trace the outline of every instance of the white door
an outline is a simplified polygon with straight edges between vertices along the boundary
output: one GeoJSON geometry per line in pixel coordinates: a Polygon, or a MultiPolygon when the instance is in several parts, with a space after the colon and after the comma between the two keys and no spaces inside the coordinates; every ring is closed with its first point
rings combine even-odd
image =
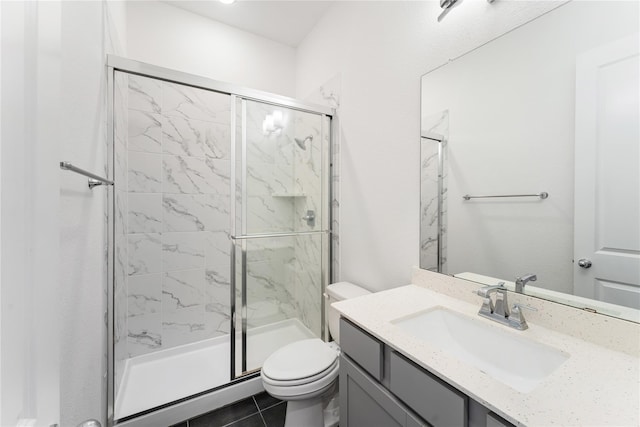
{"type": "Polygon", "coordinates": [[[640,89],[639,34],[588,51],[577,58],[576,77],[575,203],[574,248],[574,294],[633,308],[640,308],[640,150],[639,103],[640,89]]]}

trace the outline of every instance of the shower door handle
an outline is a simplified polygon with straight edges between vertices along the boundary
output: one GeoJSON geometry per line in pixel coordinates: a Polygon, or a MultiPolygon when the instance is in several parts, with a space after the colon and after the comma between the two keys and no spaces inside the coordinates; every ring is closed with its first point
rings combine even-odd
{"type": "Polygon", "coordinates": [[[315,224],[315,218],[316,218],[314,210],[307,210],[307,214],[301,218],[301,219],[306,221],[308,226],[313,227],[315,224]]]}

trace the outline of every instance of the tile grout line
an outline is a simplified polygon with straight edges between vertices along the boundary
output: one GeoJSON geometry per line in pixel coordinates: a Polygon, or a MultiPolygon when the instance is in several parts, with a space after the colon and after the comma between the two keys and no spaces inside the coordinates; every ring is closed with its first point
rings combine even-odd
{"type": "Polygon", "coordinates": [[[265,419],[264,418],[261,411],[259,409],[259,412],[258,412],[262,421],[264,426],[267,427],[268,427],[268,426],[265,419]]]}
{"type": "Polygon", "coordinates": [[[280,401],[278,402],[273,404],[267,407],[262,409],[261,411],[265,411],[274,407],[281,404],[285,403],[285,401],[280,401]]]}
{"type": "Polygon", "coordinates": [[[252,398],[258,410],[258,413],[261,419],[264,426],[267,427],[268,427],[266,422],[262,414],[262,410],[258,404],[256,399],[254,394],[252,397],[252,398]]]}

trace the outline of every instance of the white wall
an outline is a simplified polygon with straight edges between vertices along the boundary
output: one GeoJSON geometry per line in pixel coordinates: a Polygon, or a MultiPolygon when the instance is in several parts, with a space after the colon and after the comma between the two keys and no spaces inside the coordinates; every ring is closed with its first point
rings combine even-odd
{"type": "MultiPolygon", "coordinates": [[[[86,178],[69,172],[60,172],[60,291],[57,302],[61,315],[61,426],[73,426],[86,419],[93,418],[104,421],[106,414],[106,326],[105,320],[106,304],[106,191],[112,190],[102,186],[89,191],[86,178]]],[[[117,2],[63,1],[62,6],[62,72],[61,123],[62,143],[54,161],[66,160],[102,175],[106,170],[106,58],[106,54],[112,52],[124,54],[124,35],[119,33],[124,27],[124,6],[117,2]]]]}
{"type": "Polygon", "coordinates": [[[342,79],[339,110],[341,147],[341,201],[340,210],[341,279],[353,281],[376,291],[408,283],[410,279],[410,266],[418,264],[419,246],[419,182],[420,76],[447,61],[557,6],[561,2],[527,1],[500,1],[490,4],[485,1],[472,1],[461,3],[440,23],[435,22],[440,10],[437,2],[345,2],[334,5],[297,49],[297,97],[303,98],[337,75],[342,79]]]}
{"type": "Polygon", "coordinates": [[[295,96],[295,48],[243,31],[164,3],[153,1],[132,1],[127,3],[127,41],[128,57],[140,61],[243,86],[288,96],[295,96]]]}
{"type": "Polygon", "coordinates": [[[2,219],[2,272],[0,289],[2,305],[0,309],[2,349],[0,371],[1,406],[0,425],[7,426],[34,419],[42,426],[57,422],[59,414],[58,364],[59,358],[59,311],[55,304],[60,284],[55,254],[59,253],[57,217],[50,213],[56,211],[58,203],[58,183],[56,166],[52,159],[59,146],[58,114],[60,86],[59,62],[60,56],[60,3],[54,1],[44,4],[21,2],[3,2],[0,6],[2,10],[2,101],[1,106],[2,136],[2,186],[1,197],[2,219]]]}
{"type": "Polygon", "coordinates": [[[88,191],[86,178],[58,169],[59,161],[66,160],[101,174],[105,171],[106,102],[105,54],[121,44],[115,28],[124,28],[122,6],[117,3],[98,2],[48,1],[44,2],[2,2],[2,205],[2,281],[1,286],[2,346],[0,376],[2,394],[0,424],[8,427],[30,419],[38,426],[58,425],[73,426],[90,417],[105,421],[106,407],[106,327],[104,314],[106,306],[105,205],[104,188],[88,191]]]}

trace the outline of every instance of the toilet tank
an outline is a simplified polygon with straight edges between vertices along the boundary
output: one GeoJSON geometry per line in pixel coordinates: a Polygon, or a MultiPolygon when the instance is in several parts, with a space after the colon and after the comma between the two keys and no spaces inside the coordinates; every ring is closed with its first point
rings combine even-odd
{"type": "Polygon", "coordinates": [[[371,292],[361,287],[349,282],[338,282],[327,286],[325,295],[327,299],[329,330],[335,342],[339,344],[339,313],[331,305],[332,303],[365,295],[370,294],[371,292]]]}

